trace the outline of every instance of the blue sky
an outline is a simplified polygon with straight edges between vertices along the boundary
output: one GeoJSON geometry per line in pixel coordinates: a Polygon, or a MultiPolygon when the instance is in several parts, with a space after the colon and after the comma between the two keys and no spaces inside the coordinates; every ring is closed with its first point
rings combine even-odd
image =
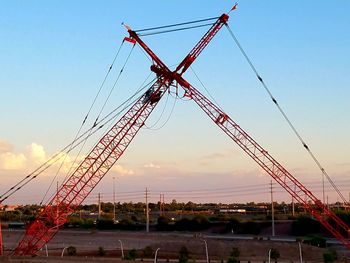
{"type": "MultiPolygon", "coordinates": [[[[0,13],[0,49],[1,123],[2,161],[0,190],[6,189],[38,164],[70,141],[77,130],[91,103],[121,41],[127,33],[120,23],[124,22],[136,29],[217,16],[229,10],[234,3],[229,1],[184,1],[175,1],[95,1],[3,1],[0,13]],[[5,167],[4,162],[9,159],[20,161],[27,160],[19,167],[5,167]]],[[[279,102],[335,181],[346,182],[350,169],[348,135],[350,131],[349,118],[350,22],[348,1],[252,1],[239,2],[238,10],[230,14],[229,24],[279,102]]],[[[117,176],[121,188],[140,190],[147,186],[153,190],[216,188],[257,183],[268,184],[269,178],[261,174],[259,168],[213,125],[193,102],[178,101],[168,123],[160,130],[142,130],[119,163],[120,167],[108,175],[95,191],[110,192],[111,176],[117,176]]],[[[320,182],[320,173],[284,121],[256,79],[224,27],[192,66],[204,84],[223,109],[302,182],[320,182]]],[[[167,34],[143,38],[168,65],[178,64],[204,33],[205,28],[181,33],[167,34]]],[[[111,110],[133,93],[149,73],[149,62],[139,48],[135,48],[124,72],[104,112],[111,110]]],[[[94,109],[90,121],[96,116],[108,91],[131,47],[124,45],[112,75],[94,109]]],[[[164,106],[166,110],[158,126],[164,122],[170,114],[173,101],[171,97],[167,103],[163,102],[149,121],[150,127],[159,117],[164,106]]],[[[34,189],[45,188],[52,178],[52,172],[22,191],[26,196],[34,189]]],[[[206,95],[193,73],[189,70],[185,76],[206,95]]],[[[269,197],[250,195],[243,200],[265,199],[269,197]]],[[[346,196],[350,186],[345,183],[341,188],[346,196]]],[[[289,198],[281,195],[281,200],[289,198]]]]}

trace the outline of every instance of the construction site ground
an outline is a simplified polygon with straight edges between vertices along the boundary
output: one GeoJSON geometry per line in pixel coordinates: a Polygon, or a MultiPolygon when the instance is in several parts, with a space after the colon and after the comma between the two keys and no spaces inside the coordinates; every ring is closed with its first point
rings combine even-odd
{"type": "MultiPolygon", "coordinates": [[[[125,255],[128,250],[134,249],[139,250],[138,261],[153,261],[153,256],[144,257],[141,251],[147,246],[151,246],[154,252],[159,247],[158,256],[158,262],[173,262],[177,261],[179,251],[182,246],[186,246],[190,253],[190,262],[206,262],[205,239],[207,243],[209,257],[211,262],[222,262],[227,260],[233,247],[237,247],[240,252],[240,262],[268,262],[268,252],[270,248],[276,248],[280,253],[280,257],[277,262],[300,262],[299,245],[292,237],[281,238],[278,240],[269,240],[265,237],[242,236],[232,235],[204,235],[200,233],[171,233],[155,232],[147,233],[143,232],[80,230],[62,230],[48,243],[47,247],[48,257],[46,257],[46,251],[45,246],[39,253],[37,257],[16,257],[6,256],[2,258],[2,262],[80,262],[121,262],[121,244],[122,242],[125,255]],[[63,249],[73,245],[77,251],[77,256],[67,256],[67,250],[66,248],[61,258],[63,249]],[[99,256],[98,251],[101,246],[105,252],[105,256],[99,256]]],[[[303,244],[301,246],[302,250],[303,262],[323,262],[323,254],[327,249],[303,244]]],[[[23,230],[12,230],[6,229],[3,234],[5,247],[5,255],[9,255],[23,234],[23,230]]],[[[339,262],[346,262],[345,251],[337,245],[339,262]]]]}

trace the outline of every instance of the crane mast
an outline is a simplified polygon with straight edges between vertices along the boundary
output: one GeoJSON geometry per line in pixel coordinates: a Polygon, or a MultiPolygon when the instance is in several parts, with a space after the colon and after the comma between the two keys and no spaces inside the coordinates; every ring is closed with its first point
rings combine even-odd
{"type": "Polygon", "coordinates": [[[50,240],[52,239],[62,225],[67,221],[67,217],[76,210],[77,206],[80,205],[89,194],[113,165],[122,155],[132,140],[143,125],[163,95],[169,87],[170,83],[166,79],[159,77],[152,87],[143,94],[125,114],[99,141],[88,155],[68,179],[60,188],[36,220],[27,228],[24,236],[13,253],[16,255],[30,255],[34,254],[50,240]],[[60,201],[56,205],[56,200],[60,201]]]}
{"type": "MultiPolygon", "coordinates": [[[[68,216],[76,210],[78,205],[80,205],[115,163],[119,159],[143,125],[164,94],[172,84],[176,76],[180,76],[176,71],[172,72],[156,55],[138,36],[134,31],[128,29],[131,39],[136,40],[152,59],[154,63],[151,68],[157,75],[157,80],[131,107],[125,114],[100,140],[72,174],[64,183],[35,221],[28,226],[23,237],[13,252],[14,255],[33,255],[48,242],[52,239],[59,229],[67,220],[68,216]]],[[[190,63],[184,64],[188,67],[183,68],[181,74],[183,73],[215,35],[227,20],[229,16],[225,15],[225,19],[219,18],[202,39],[198,42],[195,54],[190,63]]],[[[181,78],[179,83],[184,86],[190,85],[185,80],[181,78]]]]}

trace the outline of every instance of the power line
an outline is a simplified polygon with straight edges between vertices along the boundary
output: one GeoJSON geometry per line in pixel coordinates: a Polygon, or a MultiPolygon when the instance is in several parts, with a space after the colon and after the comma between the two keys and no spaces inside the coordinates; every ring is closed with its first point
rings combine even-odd
{"type": "MultiPolygon", "coordinates": [[[[251,68],[269,96],[274,104],[275,104],[281,114],[297,137],[318,167],[321,171],[323,176],[325,176],[334,189],[341,198],[342,199],[344,203],[349,203],[348,202],[334,183],[326,171],[316,157],[299,133],[284,111],[278,103],[276,99],[268,87],[265,83],[245,51],[241,45],[237,38],[231,29],[228,24],[225,24],[231,36],[239,49],[245,58],[251,68]]],[[[324,192],[323,193],[323,203],[325,203],[325,199],[324,192]]]]}

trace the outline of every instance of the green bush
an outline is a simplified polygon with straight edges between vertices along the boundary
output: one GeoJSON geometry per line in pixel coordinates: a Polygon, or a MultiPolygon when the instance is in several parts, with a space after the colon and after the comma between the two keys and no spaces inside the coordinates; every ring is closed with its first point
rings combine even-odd
{"type": "Polygon", "coordinates": [[[70,246],[67,248],[67,252],[68,256],[75,256],[77,254],[77,250],[74,246],[70,246]]]}
{"type": "Polygon", "coordinates": [[[137,251],[135,249],[131,249],[130,252],[129,250],[125,257],[126,260],[131,260],[135,261],[137,257],[137,251]]]}

